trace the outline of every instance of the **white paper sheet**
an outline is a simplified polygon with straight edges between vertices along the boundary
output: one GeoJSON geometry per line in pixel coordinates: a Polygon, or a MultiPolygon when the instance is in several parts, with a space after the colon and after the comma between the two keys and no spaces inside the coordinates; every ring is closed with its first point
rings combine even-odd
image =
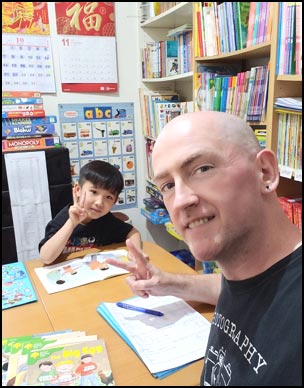
{"type": "Polygon", "coordinates": [[[46,224],[52,219],[51,211],[45,153],[44,151],[36,151],[34,152],[20,152],[5,154],[5,161],[10,197],[13,220],[16,244],[18,261],[23,261],[39,257],[38,244],[44,236],[46,224]]]}
{"type": "Polygon", "coordinates": [[[132,298],[124,302],[134,305],[163,312],[164,316],[160,317],[117,307],[115,303],[103,303],[135,348],[138,354],[149,369],[151,373],[155,373],[177,367],[199,359],[205,356],[211,323],[183,300],[172,296],[156,297],[151,296],[146,299],[138,297],[132,298]]]}

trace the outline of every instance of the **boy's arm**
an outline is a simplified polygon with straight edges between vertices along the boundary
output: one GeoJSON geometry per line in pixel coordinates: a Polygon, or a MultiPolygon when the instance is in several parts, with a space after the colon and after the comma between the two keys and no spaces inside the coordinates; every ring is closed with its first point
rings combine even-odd
{"type": "Polygon", "coordinates": [[[83,221],[87,216],[87,212],[84,208],[85,196],[85,192],[82,196],[82,198],[77,199],[76,190],[73,186],[73,205],[69,207],[69,217],[65,224],[43,245],[40,250],[40,257],[41,261],[45,264],[49,264],[56,260],[63,250],[75,227],[83,221]]]}
{"type": "Polygon", "coordinates": [[[57,259],[62,252],[65,246],[75,227],[70,219],[68,219],[61,229],[58,230],[49,240],[44,243],[40,249],[40,260],[45,264],[50,264],[57,259]]]}

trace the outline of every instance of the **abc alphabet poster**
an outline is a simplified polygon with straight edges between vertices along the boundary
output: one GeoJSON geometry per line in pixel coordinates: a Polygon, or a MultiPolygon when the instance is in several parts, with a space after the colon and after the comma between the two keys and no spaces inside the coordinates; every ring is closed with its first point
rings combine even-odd
{"type": "Polygon", "coordinates": [[[136,167],[135,139],[134,118],[134,103],[125,103],[91,104],[87,104],[59,104],[59,115],[61,138],[63,145],[69,149],[71,172],[72,178],[74,181],[79,179],[79,170],[83,165],[92,160],[102,160],[110,163],[119,169],[123,176],[124,180],[124,190],[119,196],[115,209],[124,209],[137,206],[137,190],[136,167]]]}

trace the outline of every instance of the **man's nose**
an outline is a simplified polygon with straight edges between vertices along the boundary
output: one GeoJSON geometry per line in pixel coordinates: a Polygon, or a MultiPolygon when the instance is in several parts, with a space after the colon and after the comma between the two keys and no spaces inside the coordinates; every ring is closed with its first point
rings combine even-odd
{"type": "Polygon", "coordinates": [[[184,208],[191,206],[198,203],[198,197],[196,193],[191,186],[188,185],[183,182],[180,183],[176,184],[175,185],[175,192],[174,205],[175,207],[184,208]]]}

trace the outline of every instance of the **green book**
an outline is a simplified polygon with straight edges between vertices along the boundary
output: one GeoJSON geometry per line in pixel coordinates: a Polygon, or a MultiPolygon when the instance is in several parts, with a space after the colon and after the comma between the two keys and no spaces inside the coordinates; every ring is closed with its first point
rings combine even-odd
{"type": "Polygon", "coordinates": [[[249,16],[250,2],[236,2],[236,9],[237,31],[237,35],[238,49],[242,49],[246,47],[247,38],[248,30],[248,22],[249,16]]]}
{"type": "Polygon", "coordinates": [[[213,106],[213,110],[216,111],[220,111],[222,86],[222,81],[223,77],[219,76],[216,76],[214,80],[214,88],[215,92],[214,93],[213,106]]]}

